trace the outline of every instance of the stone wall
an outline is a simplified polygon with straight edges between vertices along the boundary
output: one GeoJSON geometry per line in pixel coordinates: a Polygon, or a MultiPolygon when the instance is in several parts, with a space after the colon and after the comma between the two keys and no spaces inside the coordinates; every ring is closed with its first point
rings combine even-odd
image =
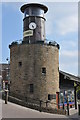
{"type": "Polygon", "coordinates": [[[10,71],[11,85],[10,92],[18,95],[17,96],[17,97],[21,95],[22,96],[26,99],[27,97],[32,99],[34,98],[36,99],[45,101],[48,100],[48,94],[53,94],[55,95],[59,90],[59,56],[59,52],[57,47],[55,46],[46,45],[34,44],[20,44],[18,45],[14,45],[10,47],[10,71]],[[30,93],[30,84],[33,84],[34,86],[34,92],[32,93],[30,93]],[[42,68],[46,68],[46,74],[42,73],[42,68]],[[19,65],[19,62],[21,62],[21,65],[19,65]]]}

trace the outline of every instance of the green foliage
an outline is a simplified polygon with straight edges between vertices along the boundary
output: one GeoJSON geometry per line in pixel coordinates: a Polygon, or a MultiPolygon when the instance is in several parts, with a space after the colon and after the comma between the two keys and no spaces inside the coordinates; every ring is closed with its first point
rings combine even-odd
{"type": "Polygon", "coordinates": [[[78,87],[77,85],[74,81],[74,87],[77,87],[76,93],[77,92],[80,90],[80,84],[78,87]]]}
{"type": "Polygon", "coordinates": [[[74,81],[74,87],[77,85],[74,81]]]}

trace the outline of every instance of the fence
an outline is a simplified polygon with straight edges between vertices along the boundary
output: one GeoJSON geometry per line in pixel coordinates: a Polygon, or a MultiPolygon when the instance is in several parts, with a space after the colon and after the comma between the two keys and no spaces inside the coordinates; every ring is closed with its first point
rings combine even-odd
{"type": "MultiPolygon", "coordinates": [[[[18,98],[16,97],[8,95],[8,101],[15,103],[19,105],[20,105],[33,109],[37,110],[41,112],[44,111],[42,112],[46,112],[56,114],[61,114],[65,115],[65,113],[66,115],[65,110],[63,110],[57,109],[57,104],[49,101],[41,101],[43,100],[29,98],[23,99],[23,96],[21,100],[19,97],[20,97],[22,96],[18,96],[18,98]],[[51,107],[52,105],[53,107],[51,107]],[[54,106],[55,106],[56,107],[54,107],[54,106]]],[[[3,99],[5,99],[5,95],[3,92],[3,99]]]]}

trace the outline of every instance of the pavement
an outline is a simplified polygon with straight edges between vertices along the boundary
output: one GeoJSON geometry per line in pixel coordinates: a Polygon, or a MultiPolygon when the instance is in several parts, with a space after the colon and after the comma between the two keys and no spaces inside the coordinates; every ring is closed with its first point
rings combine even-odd
{"type": "Polygon", "coordinates": [[[55,114],[53,114],[41,112],[27,108],[19,105],[13,104],[15,103],[8,102],[8,104],[4,104],[6,103],[2,100],[0,100],[0,109],[2,106],[2,111],[0,111],[0,116],[2,116],[2,118],[60,118],[58,119],[63,118],[69,118],[67,119],[69,120],[69,119],[72,120],[72,118],[76,118],[74,119],[77,120],[77,118],[79,118],[78,120],[80,120],[80,118],[78,115],[78,110],[73,109],[75,108],[70,109],[70,116],[55,114]]]}

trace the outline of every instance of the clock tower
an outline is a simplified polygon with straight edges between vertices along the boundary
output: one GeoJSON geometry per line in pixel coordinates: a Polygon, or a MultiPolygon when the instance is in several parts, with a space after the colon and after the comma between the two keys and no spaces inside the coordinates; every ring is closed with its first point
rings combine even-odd
{"type": "Polygon", "coordinates": [[[45,5],[39,4],[35,3],[37,4],[33,3],[29,3],[31,4],[26,4],[21,7],[21,10],[23,14],[24,12],[23,27],[23,42],[29,43],[33,43],[42,42],[44,43],[45,39],[45,21],[46,19],[44,17],[44,12],[45,14],[48,10],[48,9],[45,5]]]}
{"type": "Polygon", "coordinates": [[[48,8],[44,5],[35,3],[29,3],[31,4],[26,4],[24,5],[20,8],[22,12],[23,14],[24,12],[23,27],[23,40],[20,42],[12,42],[10,46],[9,44],[10,52],[10,78],[11,82],[10,87],[10,95],[17,98],[22,100],[28,103],[33,106],[35,105],[40,106],[40,101],[41,103],[41,106],[46,107],[46,101],[51,101],[48,103],[48,107],[53,108],[57,106],[53,104],[50,103],[53,103],[57,101],[57,105],[58,104],[59,92],[59,46],[56,42],[50,43],[52,42],[46,43],[45,38],[45,23],[44,12],[45,14],[48,10],[48,8]],[[42,101],[44,102],[42,104],[41,100],[42,101]]]}

